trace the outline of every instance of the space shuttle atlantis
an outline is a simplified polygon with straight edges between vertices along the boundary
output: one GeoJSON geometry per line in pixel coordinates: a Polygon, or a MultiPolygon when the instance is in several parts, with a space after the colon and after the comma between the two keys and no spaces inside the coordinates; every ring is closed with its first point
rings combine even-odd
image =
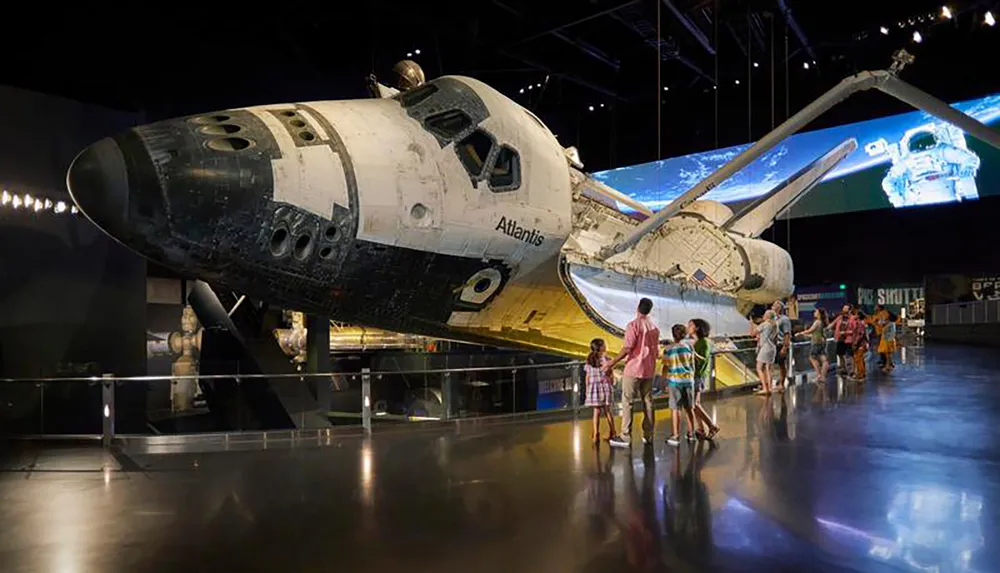
{"type": "MultiPolygon", "coordinates": [[[[587,175],[574,149],[565,149],[539,118],[486,84],[468,77],[447,76],[373,99],[281,104],[227,110],[152,123],[97,142],[78,154],[66,177],[74,202],[87,217],[115,239],[152,260],[190,276],[272,303],[354,324],[470,342],[540,349],[570,355],[582,355],[593,337],[604,337],[615,347],[641,296],[654,300],[653,318],[663,330],[697,316],[710,321],[717,336],[746,335],[749,325],[745,315],[753,305],[787,297],[793,292],[793,264],[788,252],[758,237],[777,217],[858,145],[848,139],[741,212],[699,197],[799,127],[807,108],[657,214],[587,175]]],[[[865,87],[883,88],[897,79],[887,72],[866,72],[865,87]]],[[[996,139],[994,132],[948,107],[947,121],[974,122],[996,139]]]]}

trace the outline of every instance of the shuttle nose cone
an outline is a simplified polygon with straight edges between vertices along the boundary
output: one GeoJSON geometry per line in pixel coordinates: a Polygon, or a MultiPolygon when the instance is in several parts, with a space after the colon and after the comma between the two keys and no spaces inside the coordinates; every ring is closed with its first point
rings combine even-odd
{"type": "Polygon", "coordinates": [[[128,216],[128,199],[129,195],[128,174],[124,156],[117,143],[112,138],[105,138],[88,147],[75,158],[68,172],[67,183],[71,195],[78,208],[92,221],[107,232],[117,236],[122,230],[128,216]]]}

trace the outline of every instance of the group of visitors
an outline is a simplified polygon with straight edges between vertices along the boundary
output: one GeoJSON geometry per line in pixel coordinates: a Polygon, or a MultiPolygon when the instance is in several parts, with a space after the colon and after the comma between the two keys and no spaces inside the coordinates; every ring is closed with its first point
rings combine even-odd
{"type": "MultiPolygon", "coordinates": [[[[896,349],[896,316],[880,304],[869,318],[859,307],[848,305],[831,321],[823,308],[816,309],[810,326],[795,335],[783,302],[775,301],[759,322],[751,322],[751,335],[757,339],[756,368],[762,387],[754,393],[764,396],[783,391],[787,382],[792,340],[796,335],[810,340],[809,359],[817,375],[817,381],[826,380],[830,365],[827,350],[828,335],[832,333],[835,342],[838,372],[859,382],[866,379],[866,359],[870,348],[875,348],[879,355],[879,368],[888,374],[894,367],[892,357],[896,349]],[[777,378],[773,372],[775,363],[778,367],[777,378]]],[[[636,317],[627,326],[622,349],[615,358],[607,357],[605,340],[593,339],[586,363],[586,405],[593,408],[592,442],[599,444],[601,419],[606,419],[609,427],[608,443],[621,447],[631,447],[632,411],[634,400],[641,400],[643,409],[643,443],[652,444],[654,426],[653,387],[657,360],[660,356],[660,331],[649,317],[653,305],[651,300],[644,298],[639,301],[636,317]],[[622,380],[621,431],[616,433],[612,409],[614,383],[612,369],[624,359],[626,363],[622,380]]],[[[688,441],[713,440],[720,430],[701,405],[701,395],[708,388],[711,369],[710,324],[703,319],[693,318],[686,325],[676,324],[671,327],[671,343],[664,348],[662,375],[668,384],[671,415],[671,434],[667,439],[668,444],[677,446],[682,442],[681,412],[687,421],[688,430],[682,437],[688,441]]]]}
{"type": "Polygon", "coordinates": [[[790,354],[792,338],[792,323],[785,313],[784,304],[780,301],[775,301],[767,312],[766,310],[760,323],[751,322],[751,335],[757,339],[756,369],[762,387],[755,394],[762,395],[769,395],[774,391],[783,392],[788,375],[788,363],[790,354]],[[776,362],[779,367],[779,376],[777,380],[773,379],[773,366],[776,362]]]}
{"type": "Polygon", "coordinates": [[[887,374],[894,369],[893,355],[896,350],[896,323],[898,318],[882,305],[877,305],[875,314],[868,316],[858,306],[844,305],[837,316],[830,322],[824,309],[814,310],[814,321],[810,327],[798,334],[810,338],[810,359],[819,379],[825,379],[829,369],[829,361],[826,350],[827,333],[832,332],[835,343],[838,373],[855,381],[864,382],[867,377],[867,358],[871,349],[875,349],[879,356],[878,368],[887,374]]]}
{"type": "MultiPolygon", "coordinates": [[[[879,368],[887,373],[894,368],[892,356],[896,349],[896,325],[897,317],[882,305],[877,305],[875,315],[867,316],[858,306],[844,305],[840,314],[830,321],[824,308],[816,308],[811,325],[794,336],[809,338],[810,344],[809,359],[819,380],[826,380],[830,365],[827,350],[828,334],[833,334],[839,374],[856,381],[865,381],[867,374],[867,358],[870,348],[876,348],[879,355],[879,368]]],[[[791,320],[784,314],[784,305],[778,300],[764,315],[760,323],[752,323],[751,333],[757,340],[757,373],[762,385],[757,395],[769,395],[773,391],[782,392],[787,379],[789,350],[791,346],[792,332],[791,320]],[[778,380],[773,380],[773,366],[776,362],[779,366],[780,374],[778,380]]]]}
{"type": "MultiPolygon", "coordinates": [[[[632,411],[633,401],[640,399],[643,406],[642,432],[644,445],[652,445],[655,417],[652,392],[657,360],[660,356],[660,331],[649,317],[653,304],[647,297],[639,301],[636,318],[627,325],[622,351],[613,359],[607,357],[605,340],[595,339],[591,342],[589,355],[585,366],[587,392],[585,405],[593,408],[593,423],[592,440],[595,444],[600,442],[600,420],[606,418],[610,430],[608,438],[610,445],[618,447],[631,447],[632,411]],[[613,401],[613,368],[624,359],[626,363],[622,380],[622,417],[620,433],[615,432],[614,421],[611,409],[613,401]]],[[[710,325],[704,319],[694,318],[685,325],[676,323],[671,329],[672,343],[667,345],[662,354],[664,362],[661,374],[668,384],[672,431],[666,443],[678,447],[681,442],[680,416],[682,411],[688,423],[688,430],[684,436],[687,441],[712,440],[719,434],[720,428],[701,406],[701,395],[707,389],[711,372],[711,344],[709,339],[710,325]]]]}

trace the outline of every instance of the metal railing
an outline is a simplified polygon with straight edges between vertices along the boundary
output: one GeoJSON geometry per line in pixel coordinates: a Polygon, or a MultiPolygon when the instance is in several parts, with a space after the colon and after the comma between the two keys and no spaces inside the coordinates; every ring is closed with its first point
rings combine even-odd
{"type": "Polygon", "coordinates": [[[983,300],[968,302],[932,305],[930,311],[931,325],[962,325],[1000,323],[1000,299],[994,300],[983,300]]]}
{"type": "MultiPolygon", "coordinates": [[[[3,407],[0,411],[0,434],[30,437],[100,439],[107,446],[120,437],[221,436],[268,432],[307,432],[317,435],[346,432],[369,433],[376,429],[410,423],[578,413],[585,394],[581,361],[566,361],[546,364],[438,369],[309,374],[235,374],[184,376],[115,376],[21,379],[0,379],[3,407]],[[195,406],[171,410],[167,397],[175,384],[195,384],[200,391],[195,406]]],[[[714,352],[713,376],[708,391],[713,392],[758,384],[755,368],[756,348],[714,352]],[[728,369],[722,377],[722,360],[728,369]]],[[[793,346],[790,377],[808,371],[808,342],[797,342],[793,346]]],[[[655,398],[666,400],[665,383],[656,384],[655,398]]],[[[615,404],[620,402],[620,384],[616,385],[615,404]]]]}

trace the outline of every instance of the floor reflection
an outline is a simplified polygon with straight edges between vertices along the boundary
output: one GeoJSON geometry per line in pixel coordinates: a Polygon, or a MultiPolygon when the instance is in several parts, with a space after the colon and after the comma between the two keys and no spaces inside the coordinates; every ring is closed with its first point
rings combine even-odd
{"type": "Polygon", "coordinates": [[[49,451],[9,457],[29,470],[0,474],[0,517],[6,525],[0,540],[0,570],[157,571],[179,570],[296,571],[316,570],[379,571],[405,568],[408,572],[617,571],[898,571],[935,572],[996,571],[1000,558],[1000,526],[994,500],[1000,498],[1000,387],[996,383],[1000,357],[994,352],[951,348],[912,349],[892,375],[875,374],[864,384],[833,377],[821,384],[805,384],[767,398],[743,396],[705,404],[723,430],[716,445],[683,443],[678,449],[661,442],[669,413],[657,412],[660,437],[652,447],[617,450],[588,442],[589,420],[545,424],[527,423],[377,436],[367,441],[343,438],[327,447],[282,451],[136,457],[131,471],[95,465],[93,471],[44,473],[46,468],[65,468],[73,460],[49,451]]]}

